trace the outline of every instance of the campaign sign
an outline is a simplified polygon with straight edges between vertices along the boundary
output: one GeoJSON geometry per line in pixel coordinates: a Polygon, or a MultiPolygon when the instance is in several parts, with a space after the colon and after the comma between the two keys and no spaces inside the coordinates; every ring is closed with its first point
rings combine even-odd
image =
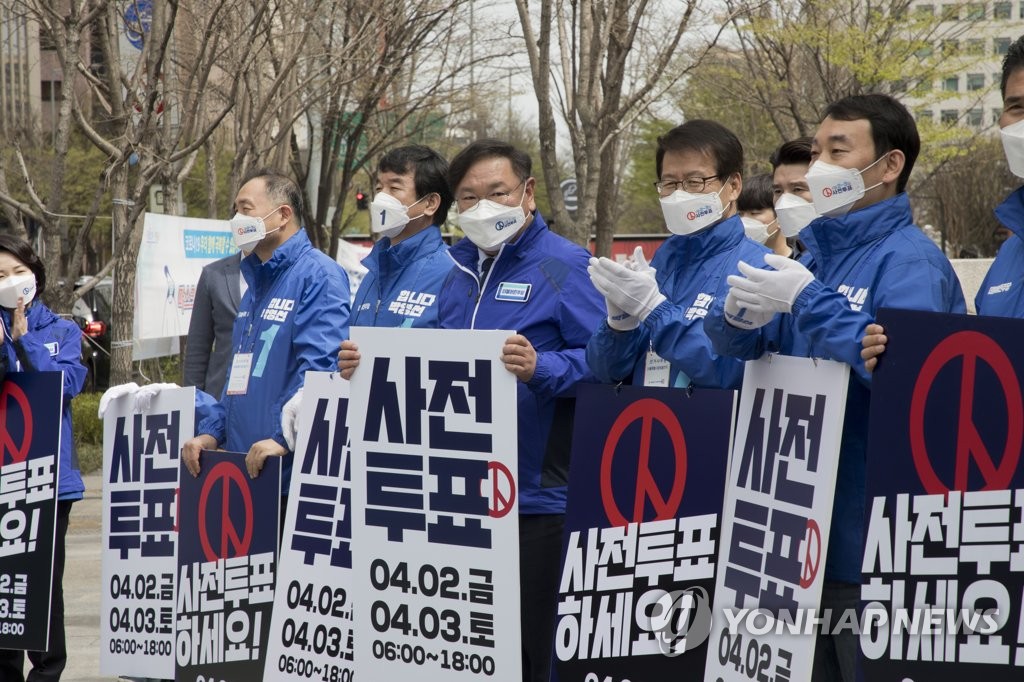
{"type": "Polygon", "coordinates": [[[704,677],[721,682],[763,680],[810,682],[827,551],[850,366],[830,361],[783,356],[770,356],[746,363],[739,412],[726,489],[712,614],[713,624],[704,677]]]}
{"type": "Polygon", "coordinates": [[[692,393],[676,389],[582,385],[578,387],[555,642],[556,669],[561,682],[628,679],[632,682],[660,682],[664,680],[702,680],[709,633],[717,541],[734,413],[735,392],[702,389],[692,393]]]}
{"type": "Polygon", "coordinates": [[[360,596],[355,614],[355,661],[361,680],[518,680],[521,676],[517,479],[517,381],[498,359],[509,332],[423,329],[381,329],[353,327],[350,334],[361,350],[361,365],[352,377],[349,427],[352,446],[352,518],[354,593],[360,596]]]}
{"type": "Polygon", "coordinates": [[[0,390],[0,519],[0,648],[42,651],[47,649],[54,548],[63,389],[62,372],[8,372],[0,390]]]}
{"type": "Polygon", "coordinates": [[[873,378],[867,470],[866,532],[861,597],[865,605],[860,641],[866,679],[934,681],[976,679],[998,682],[1024,678],[1024,623],[1021,616],[1024,599],[1024,507],[1024,404],[1021,385],[1024,378],[1024,320],[884,310],[877,316],[890,340],[873,378]]]}
{"type": "Polygon", "coordinates": [[[268,457],[260,474],[253,480],[247,473],[244,453],[202,451],[200,476],[194,477],[182,466],[179,473],[180,489],[178,564],[175,621],[175,679],[181,682],[216,680],[223,682],[247,682],[262,678],[268,642],[270,615],[274,597],[279,522],[281,457],[268,457]]]}
{"type": "Polygon", "coordinates": [[[299,416],[296,446],[279,567],[264,679],[268,682],[317,679],[351,682],[354,674],[352,667],[354,639],[352,620],[351,480],[347,421],[349,383],[337,373],[311,372],[305,374],[302,410],[299,416]]]}
{"type": "Polygon", "coordinates": [[[145,413],[134,413],[132,394],[113,400],[104,415],[103,497],[102,523],[103,532],[100,666],[102,674],[170,678],[174,675],[174,622],[177,527],[177,496],[180,449],[194,434],[194,387],[159,391],[145,413]]]}

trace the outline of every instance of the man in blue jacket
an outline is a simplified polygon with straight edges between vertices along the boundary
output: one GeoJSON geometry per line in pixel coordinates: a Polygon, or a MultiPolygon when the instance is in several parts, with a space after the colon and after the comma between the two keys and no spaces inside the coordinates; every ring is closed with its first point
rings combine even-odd
{"type": "Polygon", "coordinates": [[[739,260],[760,261],[769,249],[746,238],[735,204],[742,188],[743,149],[738,138],[724,126],[709,120],[692,120],[678,126],[658,139],[656,166],[659,180],[655,183],[668,229],[674,234],[659,247],[649,268],[638,249],[631,264],[620,264],[606,258],[593,261],[590,270],[593,283],[606,298],[608,315],[587,345],[586,361],[598,379],[606,383],[630,380],[637,385],[686,387],[739,388],[744,364],[733,357],[718,355],[704,331],[704,319],[715,300],[724,298],[727,292],[726,275],[735,272],[739,260]]]}
{"type": "MultiPolygon", "coordinates": [[[[415,145],[390,150],[378,163],[376,192],[370,211],[373,231],[381,236],[363,262],[368,271],[357,292],[350,326],[436,328],[438,316],[438,294],[447,275],[453,266],[439,228],[445,223],[453,198],[447,181],[448,164],[437,152],[424,146],[415,145]]],[[[358,346],[350,340],[344,340],[338,355],[338,366],[344,378],[350,378],[359,361],[358,346]]]]}
{"type": "Polygon", "coordinates": [[[592,378],[584,362],[584,346],[603,316],[601,300],[586,276],[588,251],[551,232],[536,207],[530,156],[510,145],[496,140],[479,140],[466,147],[451,162],[449,180],[459,211],[459,226],[468,235],[448,252],[455,264],[441,288],[439,322],[446,329],[514,329],[518,332],[507,339],[500,358],[518,379],[518,443],[523,669],[523,680],[542,682],[549,680],[574,402],[575,386],[592,378]]]}
{"type": "Polygon", "coordinates": [[[240,267],[248,285],[235,322],[232,340],[234,351],[223,398],[218,402],[197,391],[197,436],[183,445],[182,459],[193,476],[200,472],[200,450],[217,448],[246,453],[246,466],[251,477],[257,476],[268,456],[284,456],[282,490],[287,494],[292,458],[280,427],[282,406],[302,384],[306,370],[332,371],[336,349],[348,333],[350,299],[347,275],[335,261],[313,247],[299,221],[302,197],[295,182],[271,170],[261,170],[250,176],[237,193],[234,204],[237,213],[230,223],[237,244],[246,255],[240,267]]]}
{"type": "MultiPolygon", "coordinates": [[[[904,106],[889,96],[874,94],[846,97],[829,106],[812,142],[813,163],[805,176],[819,217],[799,233],[812,258],[810,271],[799,262],[770,255],[765,260],[777,270],[760,270],[740,264],[745,277],[731,277],[728,299],[716,303],[705,325],[717,351],[744,359],[754,359],[766,352],[832,359],[850,364],[853,370],[848,392],[822,602],[833,614],[858,607],[863,530],[869,377],[860,355],[860,343],[878,308],[885,307],[960,313],[966,310],[959,282],[947,258],[913,223],[909,202],[904,190],[920,148],[916,125],[904,106]],[[778,318],[783,313],[781,327],[764,323],[778,318]]],[[[855,680],[858,640],[848,629],[838,636],[819,636],[814,665],[814,680],[855,680]]]]}

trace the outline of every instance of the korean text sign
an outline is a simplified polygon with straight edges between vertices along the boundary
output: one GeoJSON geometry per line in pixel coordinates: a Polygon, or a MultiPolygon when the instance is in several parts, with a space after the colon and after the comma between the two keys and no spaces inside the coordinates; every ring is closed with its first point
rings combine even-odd
{"type": "Polygon", "coordinates": [[[267,457],[259,475],[254,479],[247,474],[244,453],[202,451],[200,476],[194,477],[182,466],[180,470],[180,521],[175,621],[175,679],[195,680],[200,676],[225,682],[245,682],[261,678],[264,669],[277,568],[281,457],[267,457]]]}
{"type": "Polygon", "coordinates": [[[174,604],[176,567],[178,474],[181,446],[193,435],[195,389],[191,387],[162,391],[154,397],[147,413],[133,412],[133,396],[127,395],[112,401],[104,417],[102,599],[101,608],[101,671],[105,674],[174,677],[174,604]]]}
{"type": "Polygon", "coordinates": [[[361,350],[361,365],[352,377],[349,426],[352,444],[353,552],[354,592],[361,596],[355,612],[355,661],[362,679],[404,679],[419,676],[429,680],[519,679],[521,666],[517,495],[517,381],[498,359],[509,332],[408,329],[376,329],[355,327],[350,334],[361,350]]]}
{"type": "Polygon", "coordinates": [[[306,372],[305,382],[284,532],[264,680],[271,681],[321,679],[349,682],[353,679],[353,607],[351,527],[351,479],[347,419],[349,382],[334,373],[306,372]]]}
{"type": "Polygon", "coordinates": [[[719,524],[734,413],[734,391],[620,387],[585,385],[578,387],[562,570],[559,588],[555,651],[560,682],[612,679],[648,682],[667,680],[703,680],[704,661],[707,654],[719,524]]]}
{"type": "Polygon", "coordinates": [[[63,387],[61,372],[10,372],[0,386],[0,423],[2,427],[0,471],[0,648],[43,650],[48,649],[50,599],[53,563],[63,387]]]}
{"type": "Polygon", "coordinates": [[[726,682],[765,679],[810,682],[816,635],[816,617],[822,591],[850,367],[836,362],[784,356],[771,356],[746,363],[738,419],[729,472],[718,557],[711,633],[705,676],[726,682]]]}
{"type": "Polygon", "coordinates": [[[1024,589],[1024,410],[1021,385],[1024,378],[1024,320],[884,310],[877,316],[890,341],[873,378],[867,477],[866,530],[861,598],[865,604],[860,642],[865,674],[871,680],[1020,680],[1024,674],[1024,623],[1021,618],[1024,589]]]}

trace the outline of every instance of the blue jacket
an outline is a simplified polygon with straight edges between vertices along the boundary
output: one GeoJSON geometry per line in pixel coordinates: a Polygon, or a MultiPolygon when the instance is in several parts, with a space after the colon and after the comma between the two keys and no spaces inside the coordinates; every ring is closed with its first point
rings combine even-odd
{"type": "Polygon", "coordinates": [[[604,320],[587,346],[587,362],[597,379],[610,383],[631,379],[635,385],[643,385],[647,352],[652,349],[671,366],[670,385],[678,387],[694,386],[709,388],[740,388],[744,363],[734,357],[717,355],[704,331],[704,319],[715,300],[724,300],[728,291],[727,276],[738,273],[737,264],[741,260],[755,266],[765,267],[763,257],[770,249],[746,238],[740,217],[734,216],[694,235],[669,237],[658,249],[651,263],[660,291],[668,298],[656,308],[635,331],[623,332],[612,330],[604,320]]]}
{"type": "Polygon", "coordinates": [[[438,227],[431,226],[393,246],[387,237],[380,239],[362,262],[369,269],[356,294],[350,326],[437,328],[438,305],[437,298],[445,278],[453,266],[448,254],[448,247],[443,241],[438,227]]]}
{"type": "Polygon", "coordinates": [[[832,359],[850,364],[853,371],[848,391],[825,579],[849,583],[860,583],[865,495],[865,474],[870,379],[859,353],[866,326],[873,322],[877,309],[885,307],[964,314],[965,304],[960,285],[950,263],[941,251],[914,225],[908,197],[904,193],[839,218],[819,217],[799,233],[812,257],[805,262],[816,277],[795,300],[792,314],[782,316],[782,326],[742,331],[726,323],[722,304],[715,306],[705,325],[717,351],[744,359],[756,359],[766,352],[778,352],[786,355],[832,359]]]}
{"type": "Polygon", "coordinates": [[[63,371],[63,397],[60,445],[60,467],[58,485],[58,500],[81,500],[85,489],[81,476],[73,437],[71,401],[83,388],[88,369],[81,364],[81,330],[74,322],[58,317],[40,301],[34,301],[26,310],[28,330],[16,343],[11,340],[11,310],[0,309],[4,333],[2,350],[7,372],[26,371],[63,371]]]}
{"type": "Polygon", "coordinates": [[[604,301],[591,283],[586,270],[590,255],[587,251],[550,231],[539,212],[535,212],[531,223],[515,243],[502,246],[481,288],[477,275],[479,251],[469,239],[460,240],[449,253],[457,266],[450,271],[440,294],[439,326],[449,329],[511,329],[526,337],[537,351],[535,374],[528,383],[518,382],[518,456],[519,510],[521,514],[561,514],[565,508],[576,384],[593,380],[584,360],[584,347],[605,313],[604,301]],[[512,284],[525,285],[509,293],[512,284]]]}
{"type": "Polygon", "coordinates": [[[976,312],[981,315],[1024,318],[1024,186],[1009,195],[1005,201],[995,209],[995,213],[1000,222],[1014,233],[1004,242],[980,287],[975,300],[976,312]]]}
{"type": "MultiPolygon", "coordinates": [[[[303,383],[306,370],[331,371],[335,369],[338,346],[348,335],[350,300],[347,274],[336,262],[312,246],[303,229],[277,248],[268,261],[263,264],[254,253],[242,260],[241,269],[248,285],[235,321],[232,342],[235,353],[253,353],[252,364],[246,393],[242,395],[225,395],[215,403],[197,390],[197,433],[213,435],[225,450],[245,453],[257,441],[270,438],[287,448],[281,429],[281,408],[303,383]]],[[[282,492],[287,495],[293,456],[288,452],[282,464],[282,492]]]]}

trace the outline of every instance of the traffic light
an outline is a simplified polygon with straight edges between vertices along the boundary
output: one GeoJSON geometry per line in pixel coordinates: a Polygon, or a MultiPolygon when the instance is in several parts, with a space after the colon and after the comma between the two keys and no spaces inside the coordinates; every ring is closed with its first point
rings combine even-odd
{"type": "Polygon", "coordinates": [[[355,197],[356,197],[357,210],[368,210],[369,205],[367,195],[361,190],[357,190],[355,197]]]}

